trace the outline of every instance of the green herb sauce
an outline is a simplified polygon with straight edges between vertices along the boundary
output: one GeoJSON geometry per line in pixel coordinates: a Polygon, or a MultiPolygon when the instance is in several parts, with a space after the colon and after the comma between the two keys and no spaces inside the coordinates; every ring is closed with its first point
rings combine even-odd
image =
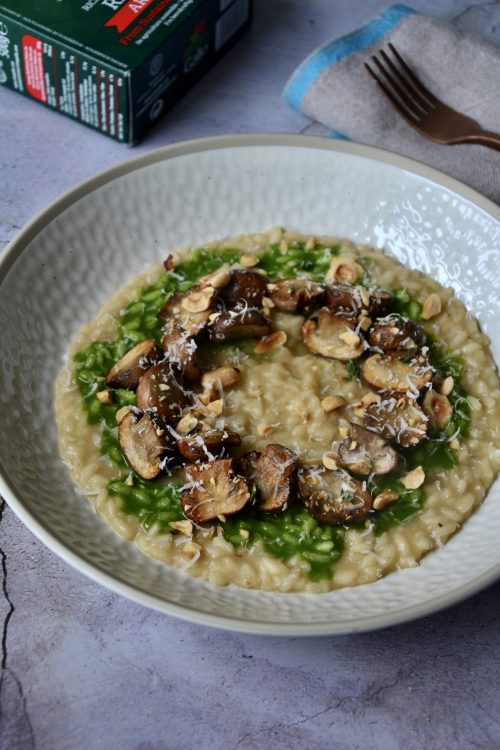
{"type": "MultiPolygon", "coordinates": [[[[173,291],[186,291],[201,277],[214,271],[222,265],[235,263],[241,255],[240,250],[200,248],[171,272],[164,272],[156,283],[142,290],[121,315],[116,341],[93,343],[75,355],[76,380],[89,423],[102,425],[100,448],[120,469],[119,476],[107,484],[109,495],[120,498],[122,511],[137,518],[146,530],[155,525],[159,533],[169,533],[169,523],[183,518],[180,486],[166,477],[144,482],[128,465],[116,436],[116,413],[122,406],[135,404],[135,392],[112,388],[112,404],[103,404],[95,397],[98,391],[108,389],[104,380],[112,365],[135,344],[149,337],[160,343],[162,321],[156,316],[173,291]]],[[[302,506],[293,506],[276,516],[260,513],[250,506],[236,517],[228,518],[222,525],[225,538],[238,548],[248,548],[261,539],[264,550],[285,561],[297,555],[310,564],[309,578],[314,581],[332,576],[335,564],[342,555],[347,528],[363,529],[364,525],[331,527],[318,522],[302,506]]],[[[441,343],[430,338],[428,342],[432,364],[443,379],[450,374],[454,379],[454,389],[448,397],[453,407],[453,417],[443,431],[433,431],[423,445],[403,451],[406,471],[421,465],[425,471],[436,468],[450,469],[458,463],[456,453],[450,449],[447,441],[451,435],[467,437],[472,414],[466,393],[461,384],[465,365],[458,357],[451,355],[441,343]]],[[[270,279],[289,278],[306,273],[314,280],[322,281],[333,257],[339,254],[340,247],[320,247],[306,251],[304,243],[292,242],[286,254],[274,243],[260,257],[259,268],[265,271],[270,279]]],[[[398,477],[375,477],[370,488],[374,494],[387,490],[397,491],[401,498],[385,509],[369,516],[376,535],[416,517],[425,503],[425,489],[407,490],[398,477]]],[[[416,320],[420,320],[422,306],[403,289],[396,289],[392,311],[416,320]]],[[[360,371],[356,361],[346,364],[347,378],[358,379],[360,371]]],[[[254,340],[241,340],[236,347],[253,357],[254,340]]],[[[199,352],[202,362],[210,355],[201,345],[199,352]]],[[[234,352],[233,343],[226,347],[234,352]]]]}

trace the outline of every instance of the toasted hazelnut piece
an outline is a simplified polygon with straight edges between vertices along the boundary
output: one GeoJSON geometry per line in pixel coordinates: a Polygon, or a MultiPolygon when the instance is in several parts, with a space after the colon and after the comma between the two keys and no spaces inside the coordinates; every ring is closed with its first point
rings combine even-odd
{"type": "Polygon", "coordinates": [[[192,414],[188,413],[180,419],[175,428],[176,432],[182,435],[188,434],[190,432],[196,427],[198,423],[198,419],[192,414]]]}
{"type": "Polygon", "coordinates": [[[338,446],[338,454],[339,462],[345,469],[366,476],[373,474],[380,475],[389,473],[395,469],[399,461],[399,457],[395,450],[382,438],[366,430],[359,425],[351,424],[349,436],[338,446]]]}
{"type": "Polygon", "coordinates": [[[279,330],[280,331],[275,331],[268,335],[263,337],[254,349],[254,352],[258,354],[263,354],[271,351],[285,344],[287,340],[287,335],[285,331],[279,330]]]}
{"type": "Polygon", "coordinates": [[[256,255],[248,254],[243,254],[239,259],[239,264],[246,268],[250,268],[253,267],[259,263],[259,259],[256,255]]]}
{"type": "Polygon", "coordinates": [[[370,328],[372,326],[373,322],[371,318],[364,315],[361,315],[358,320],[359,324],[360,327],[362,331],[367,332],[370,328]]]}
{"type": "Polygon", "coordinates": [[[384,509],[387,505],[391,504],[400,498],[397,492],[387,490],[377,495],[374,500],[372,506],[374,510],[380,510],[384,509]]]}
{"type": "Polygon", "coordinates": [[[368,339],[370,346],[381,349],[385,352],[406,351],[416,349],[424,344],[425,340],[425,334],[421,326],[406,318],[397,314],[392,314],[384,318],[379,318],[373,325],[370,331],[368,339]]]}
{"type": "Polygon", "coordinates": [[[174,521],[169,523],[169,525],[172,530],[177,531],[185,536],[189,537],[192,536],[193,530],[193,524],[188,520],[183,520],[179,521],[174,521]]]}
{"type": "Polygon", "coordinates": [[[423,320],[428,320],[436,316],[441,312],[442,308],[441,300],[438,294],[433,293],[428,296],[424,302],[422,311],[421,316],[423,320]]]}
{"type": "Polygon", "coordinates": [[[179,453],[187,460],[191,462],[202,461],[223,455],[228,447],[238,447],[241,443],[241,438],[237,433],[214,429],[209,429],[203,432],[200,430],[177,439],[176,443],[179,453]]]}
{"type": "Polygon", "coordinates": [[[179,326],[194,336],[201,332],[206,326],[212,311],[211,307],[199,312],[191,312],[185,309],[182,305],[184,298],[187,293],[183,293],[176,291],[171,295],[158,314],[158,317],[166,321],[164,329],[166,333],[170,332],[175,326],[179,326]]]}
{"type": "Polygon", "coordinates": [[[262,303],[262,299],[266,294],[267,281],[265,277],[257,272],[237,269],[232,272],[230,280],[226,286],[221,290],[220,296],[229,309],[239,306],[247,305],[251,307],[260,307],[262,303]]]}
{"type": "Polygon", "coordinates": [[[328,282],[331,282],[347,284],[353,284],[364,275],[365,271],[361,265],[355,261],[355,259],[349,256],[338,256],[333,258],[325,277],[328,282]]]}
{"type": "Polygon", "coordinates": [[[331,454],[325,453],[322,457],[322,462],[324,467],[329,470],[338,470],[338,464],[336,458],[331,454]]]}
{"type": "Polygon", "coordinates": [[[325,357],[345,361],[360,357],[364,350],[364,340],[361,335],[355,334],[356,320],[353,316],[333,312],[323,307],[318,314],[303,324],[302,329],[302,338],[305,345],[310,351],[325,357]]]}
{"type": "Polygon", "coordinates": [[[316,246],[316,238],[312,236],[311,237],[310,236],[305,244],[305,250],[313,250],[316,246]]]}
{"type": "Polygon", "coordinates": [[[305,278],[298,278],[296,279],[286,279],[277,281],[267,287],[271,292],[271,298],[277,310],[284,312],[309,314],[317,306],[321,305],[324,295],[324,288],[322,285],[305,278]]]}
{"type": "Polygon", "coordinates": [[[321,400],[320,404],[323,410],[328,413],[335,410],[340,408],[346,405],[347,403],[346,399],[339,395],[331,395],[327,396],[321,400]]]}
{"type": "Polygon", "coordinates": [[[120,423],[124,417],[128,414],[130,410],[130,406],[122,406],[116,413],[115,418],[118,424],[119,423],[120,423]]]}
{"type": "Polygon", "coordinates": [[[212,273],[200,278],[199,283],[205,286],[210,286],[216,289],[220,289],[226,285],[229,281],[231,276],[231,270],[229,265],[225,264],[212,273]]]}
{"type": "Polygon", "coordinates": [[[361,398],[360,402],[365,410],[370,404],[377,403],[381,402],[381,397],[379,393],[368,392],[361,398]]]}
{"type": "Polygon", "coordinates": [[[426,358],[422,356],[416,355],[409,362],[405,362],[400,354],[392,354],[383,356],[377,353],[369,357],[362,365],[362,376],[369,385],[381,391],[390,391],[402,393],[421,391],[432,378],[433,371],[426,358]]]}
{"type": "Polygon", "coordinates": [[[417,489],[424,483],[425,479],[425,474],[423,468],[419,466],[413,470],[406,475],[401,480],[406,489],[412,490],[417,489]]]}
{"type": "Polygon", "coordinates": [[[329,309],[336,311],[353,312],[357,314],[364,310],[363,316],[367,315],[373,319],[377,318],[387,313],[392,299],[392,293],[378,288],[368,289],[360,285],[354,286],[350,286],[346,284],[327,285],[325,305],[329,309]]]}
{"type": "Polygon", "coordinates": [[[286,509],[293,496],[295,484],[298,457],[290,450],[281,444],[268,444],[255,463],[256,470],[254,480],[260,499],[258,509],[263,512],[275,512],[286,509]]]}
{"type": "Polygon", "coordinates": [[[440,393],[446,396],[450,395],[454,388],[454,380],[452,376],[448,376],[442,382],[439,389],[440,393]]]}
{"type": "Polygon", "coordinates": [[[111,404],[112,402],[112,391],[108,390],[104,390],[96,393],[96,397],[100,403],[105,404],[111,404]]]}
{"type": "Polygon", "coordinates": [[[229,310],[221,314],[219,318],[210,325],[209,333],[211,342],[217,343],[243,338],[256,338],[264,336],[271,332],[269,321],[264,315],[254,308],[238,308],[233,310],[229,310]]]}
{"type": "Polygon", "coordinates": [[[201,551],[202,549],[200,545],[194,542],[187,542],[184,544],[182,544],[181,549],[182,554],[190,560],[195,561],[201,556],[201,551]]]}
{"type": "Polygon", "coordinates": [[[223,409],[223,399],[219,399],[209,402],[206,406],[207,411],[210,415],[217,416],[221,416],[223,409]]]}
{"type": "Polygon", "coordinates": [[[133,389],[137,388],[141,376],[151,367],[163,359],[163,354],[153,339],[148,339],[137,344],[115,363],[106,377],[106,385],[116,388],[133,389]]]}
{"type": "Polygon", "coordinates": [[[261,454],[259,451],[253,450],[240,456],[236,462],[236,470],[238,474],[244,477],[250,489],[251,489],[255,486],[256,466],[257,462],[261,454]]]}
{"type": "Polygon", "coordinates": [[[226,390],[235,384],[240,379],[240,370],[231,366],[223,366],[206,372],[202,375],[201,382],[203,388],[206,394],[210,395],[210,400],[221,394],[220,391],[226,390]]]}
{"type": "Polygon", "coordinates": [[[298,486],[299,494],[308,512],[320,521],[330,525],[337,525],[356,522],[364,519],[370,510],[372,498],[369,492],[363,488],[363,483],[352,477],[344,470],[330,471],[324,468],[308,466],[298,471],[298,486]]]}
{"type": "Polygon", "coordinates": [[[451,419],[453,415],[453,408],[450,402],[446,396],[431,389],[429,389],[424,396],[422,404],[424,412],[428,415],[430,423],[433,427],[440,429],[446,425],[451,419]]]}
{"type": "Polygon", "coordinates": [[[213,308],[213,305],[217,292],[215,288],[211,286],[196,285],[184,295],[181,301],[181,307],[186,311],[190,313],[199,313],[213,308]]]}
{"type": "Polygon", "coordinates": [[[250,533],[248,530],[241,528],[240,527],[239,534],[243,539],[249,539],[250,535],[250,533]]]}
{"type": "Polygon", "coordinates": [[[202,524],[216,519],[221,515],[228,516],[238,512],[245,506],[250,496],[247,484],[242,477],[233,475],[233,458],[192,465],[186,468],[186,480],[191,486],[183,491],[181,501],[184,512],[188,518],[198,524],[202,524]]]}
{"type": "Polygon", "coordinates": [[[129,463],[137,474],[146,480],[153,479],[160,473],[162,460],[170,448],[167,438],[157,435],[154,422],[148,413],[139,418],[134,412],[129,411],[120,422],[118,433],[120,445],[129,463]]]}
{"type": "Polygon", "coordinates": [[[458,451],[460,448],[460,444],[459,440],[455,437],[449,443],[449,447],[453,450],[454,450],[458,451]]]}
{"type": "Polygon", "coordinates": [[[164,418],[169,424],[175,424],[182,415],[182,409],[190,403],[190,399],[175,378],[168,363],[163,362],[149,369],[141,378],[137,390],[137,406],[144,411],[151,410],[157,415],[164,418]]]}
{"type": "Polygon", "coordinates": [[[182,377],[190,381],[195,381],[199,379],[201,374],[197,355],[196,351],[197,347],[195,340],[183,329],[179,326],[175,325],[170,332],[163,336],[162,341],[162,346],[167,360],[178,373],[182,377]]]}
{"type": "Polygon", "coordinates": [[[428,419],[415,399],[391,397],[367,406],[364,416],[364,425],[367,429],[380,435],[387,440],[393,441],[404,447],[415,446],[426,438],[428,425],[428,419]]]}

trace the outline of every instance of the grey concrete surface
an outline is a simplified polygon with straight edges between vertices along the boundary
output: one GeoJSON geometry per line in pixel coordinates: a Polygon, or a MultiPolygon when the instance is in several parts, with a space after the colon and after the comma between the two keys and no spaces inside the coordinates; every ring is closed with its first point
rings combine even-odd
{"type": "MultiPolygon", "coordinates": [[[[0,750],[258,750],[307,749],[334,750],[497,750],[500,746],[500,653],[498,584],[460,605],[420,621],[374,633],[332,638],[300,639],[247,636],[203,628],[150,611],[109,592],[79,574],[46,549],[3,504],[0,509],[1,617],[2,629],[0,695],[0,750]]],[[[298,62],[320,42],[352,30],[386,6],[384,0],[255,0],[255,21],[250,32],[133,151],[7,91],[0,89],[0,250],[37,211],[81,179],[134,154],[180,140],[209,135],[255,131],[314,132],[318,129],[282,102],[282,86],[298,62]]],[[[449,19],[500,44],[500,2],[472,2],[465,0],[415,0],[412,7],[449,19]]]]}

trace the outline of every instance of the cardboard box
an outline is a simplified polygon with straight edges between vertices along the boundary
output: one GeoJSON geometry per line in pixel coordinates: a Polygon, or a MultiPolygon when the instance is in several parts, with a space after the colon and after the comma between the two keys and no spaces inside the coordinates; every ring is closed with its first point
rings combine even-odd
{"type": "Polygon", "coordinates": [[[36,0],[0,0],[0,83],[118,140],[130,144],[137,142],[164,112],[168,110],[250,24],[252,0],[36,0]]]}

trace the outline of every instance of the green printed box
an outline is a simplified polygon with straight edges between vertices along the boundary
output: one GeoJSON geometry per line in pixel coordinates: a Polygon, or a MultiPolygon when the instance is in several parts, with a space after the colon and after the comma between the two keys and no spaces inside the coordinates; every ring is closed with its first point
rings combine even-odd
{"type": "Polygon", "coordinates": [[[136,143],[147,131],[211,65],[250,24],[252,0],[0,0],[0,83],[46,105],[120,141],[130,144],[136,143]]]}

